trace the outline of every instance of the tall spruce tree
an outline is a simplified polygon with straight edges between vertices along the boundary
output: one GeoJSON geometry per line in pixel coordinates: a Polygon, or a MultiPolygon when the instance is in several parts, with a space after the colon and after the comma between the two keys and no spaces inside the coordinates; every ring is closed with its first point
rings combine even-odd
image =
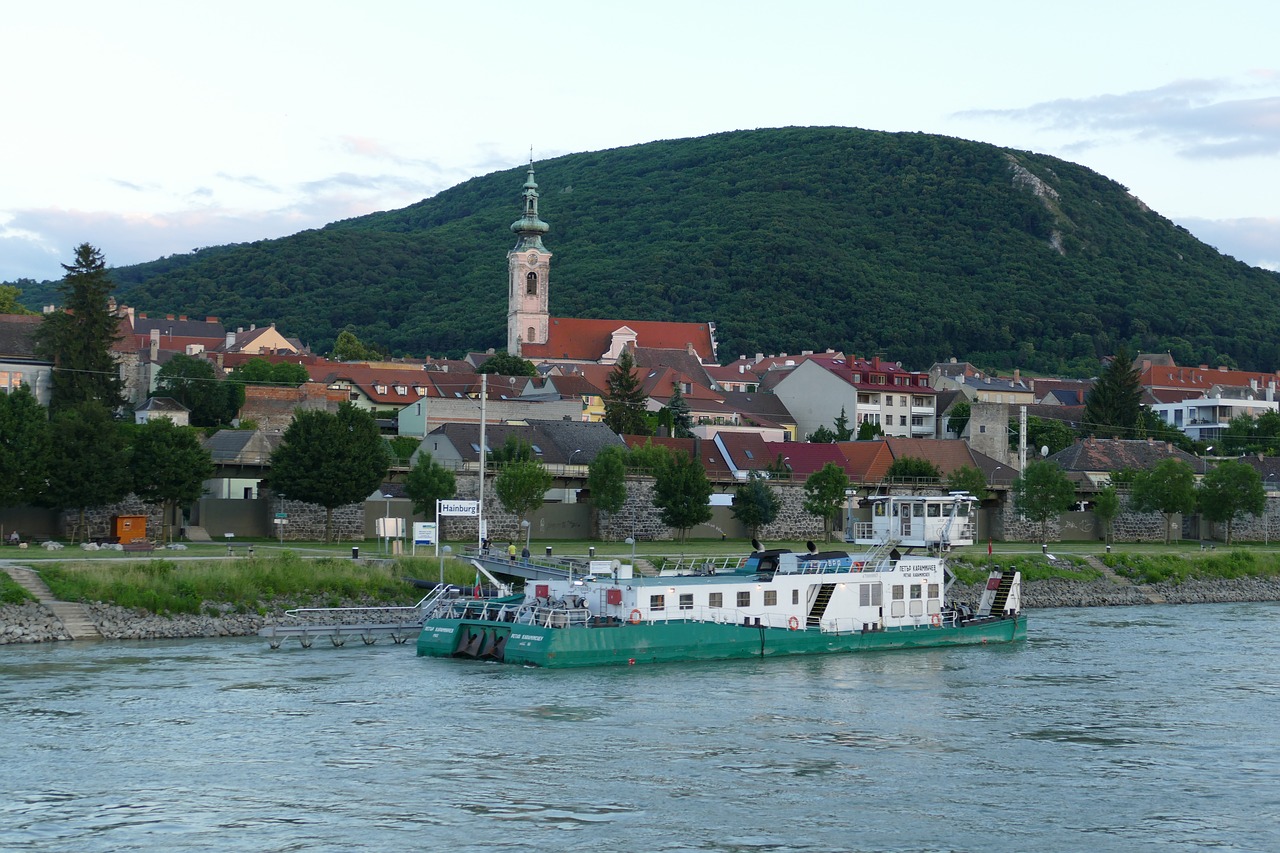
{"type": "Polygon", "coordinates": [[[1085,434],[1108,438],[1135,438],[1141,411],[1142,386],[1139,372],[1133,364],[1133,360],[1126,348],[1121,347],[1086,397],[1081,429],[1085,434]]]}
{"type": "Polygon", "coordinates": [[[623,350],[606,381],[607,387],[604,399],[604,423],[617,434],[641,435],[649,434],[645,403],[647,396],[634,372],[634,360],[629,350],[623,350]]]}
{"type": "Polygon", "coordinates": [[[691,409],[684,397],[678,384],[673,384],[673,393],[668,402],[667,407],[671,420],[672,436],[678,438],[688,438],[693,437],[691,409]]]}
{"type": "Polygon", "coordinates": [[[114,287],[101,252],[89,243],[83,243],[76,248],[74,264],[62,266],[67,273],[56,288],[62,302],[60,309],[46,317],[37,331],[36,346],[38,354],[54,363],[51,387],[50,410],[54,412],[90,401],[98,402],[111,411],[124,407],[123,388],[111,350],[118,338],[118,319],[110,312],[109,297],[114,287]]]}

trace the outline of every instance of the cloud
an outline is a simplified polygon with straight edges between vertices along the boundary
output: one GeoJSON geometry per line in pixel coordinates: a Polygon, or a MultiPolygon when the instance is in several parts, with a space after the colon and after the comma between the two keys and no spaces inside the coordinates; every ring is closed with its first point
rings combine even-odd
{"type": "MultiPolygon", "coordinates": [[[[1154,89],[1076,99],[1057,99],[1015,109],[973,110],[955,114],[961,118],[998,119],[1034,123],[1051,130],[1072,130],[1123,135],[1138,140],[1162,140],[1172,144],[1181,156],[1198,159],[1222,159],[1280,154],[1280,95],[1273,94],[1280,84],[1280,75],[1252,71],[1250,83],[1242,84],[1220,80],[1179,80],[1154,89]],[[1260,95],[1259,88],[1269,90],[1260,95]]],[[[1092,140],[1072,144],[1077,149],[1098,144],[1092,140]]]]}
{"type": "Polygon", "coordinates": [[[446,188],[443,182],[434,184],[390,173],[369,175],[344,172],[286,187],[275,187],[252,176],[218,175],[221,179],[270,190],[283,204],[263,209],[219,207],[214,193],[205,186],[192,191],[188,199],[189,209],[144,214],[41,208],[7,210],[7,220],[0,227],[0,282],[26,277],[40,280],[61,278],[60,263],[70,259],[75,246],[86,241],[100,248],[111,266],[125,266],[209,246],[277,238],[345,219],[405,206],[446,188]]]}
{"type": "Polygon", "coordinates": [[[1212,246],[1222,253],[1250,265],[1280,272],[1280,225],[1280,217],[1262,217],[1227,219],[1188,218],[1180,218],[1176,221],[1202,241],[1212,246]]]}

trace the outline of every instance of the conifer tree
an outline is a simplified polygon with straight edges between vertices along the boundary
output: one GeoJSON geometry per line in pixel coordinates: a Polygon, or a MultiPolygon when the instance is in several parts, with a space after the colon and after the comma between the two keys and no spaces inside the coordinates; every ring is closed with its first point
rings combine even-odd
{"type": "Polygon", "coordinates": [[[50,410],[54,412],[94,400],[112,411],[124,407],[123,387],[111,349],[118,339],[118,319],[110,312],[109,297],[114,287],[101,252],[89,243],[83,243],[76,248],[74,264],[62,265],[66,274],[56,289],[63,302],[60,309],[46,317],[37,331],[36,344],[38,354],[54,363],[51,387],[50,410]]]}
{"type": "Polygon", "coordinates": [[[649,435],[645,403],[647,396],[634,372],[634,360],[629,350],[624,350],[606,380],[607,387],[604,402],[605,413],[604,421],[616,434],[649,435]]]}
{"type": "Polygon", "coordinates": [[[1081,428],[1085,434],[1106,438],[1133,438],[1140,418],[1142,389],[1140,375],[1127,350],[1122,346],[1087,395],[1081,428]]]}

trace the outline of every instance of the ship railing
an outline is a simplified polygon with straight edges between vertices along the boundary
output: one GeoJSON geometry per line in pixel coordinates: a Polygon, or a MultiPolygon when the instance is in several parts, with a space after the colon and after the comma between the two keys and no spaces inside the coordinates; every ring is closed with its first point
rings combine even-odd
{"type": "Polygon", "coordinates": [[[672,562],[664,562],[661,567],[660,574],[664,576],[679,575],[703,575],[727,573],[733,572],[745,566],[749,558],[745,556],[725,556],[721,557],[681,557],[672,562]]]}
{"type": "Polygon", "coordinates": [[[778,574],[794,575],[805,574],[823,574],[856,573],[876,570],[869,559],[864,557],[850,561],[842,559],[824,560],[807,559],[801,555],[794,568],[782,567],[778,568],[778,574]]]}
{"type": "Polygon", "coordinates": [[[457,597],[444,600],[431,614],[429,618],[446,619],[464,619],[509,622],[518,621],[518,614],[524,604],[518,602],[501,602],[488,599],[457,597]]]}
{"type": "Polygon", "coordinates": [[[521,605],[515,612],[513,621],[522,624],[553,628],[585,627],[592,618],[592,612],[587,608],[578,608],[532,605],[521,605]]]}
{"type": "MultiPolygon", "coordinates": [[[[667,608],[660,610],[651,610],[643,614],[639,621],[655,623],[684,622],[706,622],[722,624],[747,625],[754,627],[789,628],[790,615],[778,613],[757,613],[731,608],[699,606],[683,608],[667,608]]],[[[803,626],[803,619],[797,617],[798,624],[803,626]]]]}
{"type": "MultiPolygon", "coordinates": [[[[817,628],[823,632],[839,635],[885,630],[882,619],[862,620],[852,617],[823,620],[817,628]]],[[[920,630],[941,627],[956,627],[956,614],[950,610],[936,614],[939,621],[935,624],[932,616],[912,617],[911,621],[897,625],[887,626],[889,630],[920,630]]]]}
{"type": "Polygon", "coordinates": [[[436,587],[414,605],[394,606],[311,608],[296,608],[285,612],[284,616],[300,624],[317,625],[350,624],[421,624],[453,593],[457,593],[457,588],[445,585],[436,587]]]}

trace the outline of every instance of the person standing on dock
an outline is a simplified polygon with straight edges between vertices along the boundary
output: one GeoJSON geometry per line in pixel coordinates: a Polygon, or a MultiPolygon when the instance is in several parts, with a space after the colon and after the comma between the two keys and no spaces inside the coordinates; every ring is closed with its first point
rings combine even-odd
{"type": "Polygon", "coordinates": [[[508,552],[509,562],[513,564],[515,563],[516,555],[516,547],[514,543],[510,543],[508,547],[508,552]]]}

